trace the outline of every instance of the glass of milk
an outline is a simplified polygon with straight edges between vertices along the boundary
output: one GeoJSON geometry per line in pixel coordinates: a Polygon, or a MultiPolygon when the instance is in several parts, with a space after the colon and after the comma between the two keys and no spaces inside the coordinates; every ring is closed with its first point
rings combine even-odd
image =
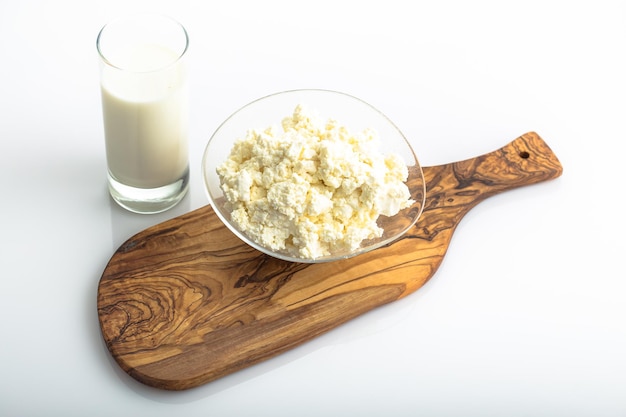
{"type": "Polygon", "coordinates": [[[97,48],[99,55],[102,105],[108,174],[108,185],[111,196],[122,207],[137,213],[155,213],[165,211],[179,202],[187,192],[189,179],[188,144],[188,103],[187,76],[184,60],[189,41],[185,28],[177,22],[167,17],[156,15],[135,15],[117,19],[104,26],[97,37],[97,48]]]}

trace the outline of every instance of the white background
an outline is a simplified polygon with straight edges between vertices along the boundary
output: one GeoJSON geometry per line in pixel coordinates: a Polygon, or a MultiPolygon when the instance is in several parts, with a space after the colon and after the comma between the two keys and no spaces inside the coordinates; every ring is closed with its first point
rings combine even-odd
{"type": "Polygon", "coordinates": [[[329,1],[71,1],[1,0],[0,17],[0,416],[626,416],[626,275],[624,271],[624,148],[626,112],[626,4],[622,1],[329,1]],[[200,176],[200,159],[209,136],[230,113],[246,103],[267,94],[294,88],[330,88],[361,97],[388,115],[410,139],[423,166],[457,161],[495,150],[529,130],[538,131],[565,166],[561,179],[500,194],[478,205],[460,222],[441,268],[427,285],[407,298],[378,309],[281,356],[196,389],[171,393],[143,386],[123,373],[109,356],[99,334],[96,307],[97,283],[109,257],[127,237],[152,225],[207,204],[200,176]],[[179,207],[160,215],[142,216],[120,210],[108,197],[95,42],[98,29],[113,17],[132,11],[155,11],[173,16],[187,27],[191,40],[189,62],[192,80],[191,148],[192,190],[179,207]]]}

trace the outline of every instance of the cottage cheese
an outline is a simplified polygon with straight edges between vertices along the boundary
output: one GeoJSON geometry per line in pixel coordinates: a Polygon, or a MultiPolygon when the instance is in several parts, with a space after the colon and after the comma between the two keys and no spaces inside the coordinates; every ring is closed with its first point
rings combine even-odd
{"type": "Polygon", "coordinates": [[[354,134],[331,118],[325,122],[299,104],[291,115],[282,120],[282,129],[275,126],[262,130],[249,130],[244,138],[236,141],[227,160],[220,165],[217,170],[233,223],[244,233],[261,246],[299,258],[315,259],[340,250],[353,250],[358,248],[363,240],[380,237],[383,231],[375,222],[380,215],[392,216],[413,203],[406,183],[409,169],[397,154],[384,155],[378,150],[380,142],[376,132],[369,129],[354,134]]]}

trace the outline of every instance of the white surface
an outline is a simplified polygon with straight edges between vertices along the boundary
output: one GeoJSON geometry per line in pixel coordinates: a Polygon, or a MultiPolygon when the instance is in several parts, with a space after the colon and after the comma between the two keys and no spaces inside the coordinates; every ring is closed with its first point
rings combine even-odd
{"type": "Polygon", "coordinates": [[[2,193],[0,283],[0,416],[516,416],[622,416],[626,414],[626,286],[623,264],[624,209],[621,205],[626,105],[626,6],[623,1],[410,2],[272,1],[211,2],[26,0],[0,3],[0,189],[2,193]],[[130,235],[154,224],[206,204],[199,168],[205,142],[220,122],[239,106],[263,95],[292,88],[329,88],[356,95],[384,111],[412,141],[424,166],[450,162],[493,151],[531,129],[541,134],[563,163],[565,173],[560,179],[493,197],[473,209],[458,227],[441,268],[427,285],[410,297],[376,310],[275,359],[187,392],[165,392],[145,387],[126,376],[109,357],[100,337],[95,306],[98,278],[114,250],[130,235]],[[192,84],[191,155],[192,189],[181,205],[161,215],[144,216],[123,212],[107,196],[95,37],[102,24],[126,11],[159,11],[177,18],[189,29],[192,84]]]}

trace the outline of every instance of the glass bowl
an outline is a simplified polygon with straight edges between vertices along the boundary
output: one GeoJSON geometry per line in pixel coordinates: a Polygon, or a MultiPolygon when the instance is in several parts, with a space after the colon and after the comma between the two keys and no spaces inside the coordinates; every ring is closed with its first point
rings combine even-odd
{"type": "Polygon", "coordinates": [[[350,95],[334,91],[309,89],[287,91],[274,94],[258,99],[242,107],[225,120],[213,134],[205,148],[202,163],[202,172],[208,198],[213,209],[222,222],[237,236],[249,245],[266,254],[286,261],[308,263],[328,262],[347,258],[370,251],[390,243],[399,238],[416,223],[423,210],[425,195],[425,184],[421,167],[411,146],[398,128],[382,113],[367,103],[350,95]],[[379,151],[385,155],[393,152],[400,157],[408,168],[408,177],[406,184],[413,202],[410,206],[389,217],[382,215],[378,217],[377,224],[383,231],[380,237],[363,240],[358,248],[354,249],[343,248],[326,255],[309,258],[293,254],[286,250],[273,250],[253,240],[231,220],[231,213],[221,186],[217,168],[227,160],[236,140],[244,138],[249,130],[254,129],[262,131],[271,126],[280,127],[282,119],[292,115],[297,105],[305,107],[325,121],[332,119],[352,132],[360,132],[368,128],[375,130],[379,135],[381,145],[379,151]]]}

